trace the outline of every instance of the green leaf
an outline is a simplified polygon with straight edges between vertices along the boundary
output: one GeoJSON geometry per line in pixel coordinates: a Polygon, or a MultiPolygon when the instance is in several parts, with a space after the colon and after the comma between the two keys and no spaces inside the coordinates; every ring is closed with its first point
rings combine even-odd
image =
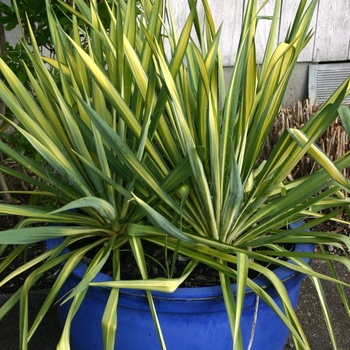
{"type": "Polygon", "coordinates": [[[348,135],[350,135],[350,108],[344,105],[341,105],[338,110],[339,114],[340,117],[346,132],[347,132],[348,135]]]}
{"type": "Polygon", "coordinates": [[[151,222],[157,227],[163,230],[171,236],[181,240],[185,242],[191,242],[191,240],[187,235],[182,232],[175,226],[171,223],[164,217],[146,203],[136,196],[134,194],[134,197],[136,201],[145,211],[151,222]]]}
{"type": "Polygon", "coordinates": [[[309,144],[308,153],[314,158],[317,163],[321,165],[330,176],[331,178],[335,180],[341,185],[349,191],[350,191],[350,183],[348,179],[346,179],[336,166],[326,155],[317,145],[308,143],[308,139],[306,135],[302,131],[295,129],[289,129],[292,136],[296,138],[299,144],[303,147],[309,144]]]}
{"type": "Polygon", "coordinates": [[[35,243],[53,238],[69,236],[73,236],[90,235],[94,234],[97,235],[102,235],[111,234],[113,233],[105,229],[89,227],[69,226],[59,227],[61,226],[43,226],[41,227],[32,227],[16,229],[9,229],[4,231],[0,231],[0,244],[30,244],[35,243]]]}
{"type": "Polygon", "coordinates": [[[67,204],[60,208],[50,212],[49,215],[57,213],[86,207],[90,207],[96,209],[102,217],[110,221],[114,221],[116,218],[116,213],[114,207],[107,201],[97,197],[83,197],[67,204]]]}

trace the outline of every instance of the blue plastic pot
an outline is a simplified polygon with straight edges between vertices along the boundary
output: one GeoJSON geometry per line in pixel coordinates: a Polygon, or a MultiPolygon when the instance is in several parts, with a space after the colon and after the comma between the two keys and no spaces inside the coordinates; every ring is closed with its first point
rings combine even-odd
{"type": "MultiPolygon", "coordinates": [[[[172,294],[156,292],[153,293],[156,308],[166,344],[168,350],[193,350],[232,349],[232,339],[220,286],[197,288],[181,288],[172,294]]],[[[144,291],[130,290],[120,290],[118,313],[118,323],[115,349],[122,350],[154,350],[161,349],[144,291]]],[[[283,349],[288,337],[289,332],[277,315],[261,300],[257,300],[256,296],[253,292],[247,291],[241,323],[244,345],[246,350],[252,334],[254,315],[257,304],[257,319],[251,349],[260,350],[283,349]]],[[[71,347],[75,350],[103,349],[101,321],[104,310],[109,294],[109,289],[90,287],[83,303],[74,318],[71,329],[71,347]]],[[[293,305],[296,307],[303,275],[282,267],[274,270],[286,287],[293,305]]],[[[67,281],[61,292],[61,297],[79,283],[87,267],[81,263],[67,281]]],[[[260,277],[254,281],[262,286],[266,286],[266,290],[280,306],[276,291],[268,284],[264,278],[260,277]]],[[[60,306],[60,317],[64,324],[69,307],[69,303],[60,306]]],[[[313,245],[296,245],[295,251],[313,251],[313,245]]],[[[111,280],[110,276],[100,273],[94,281],[100,281],[111,280]]],[[[49,249],[57,245],[62,240],[54,239],[46,242],[49,249]]],[[[232,289],[235,294],[237,285],[233,284],[232,289]]]]}

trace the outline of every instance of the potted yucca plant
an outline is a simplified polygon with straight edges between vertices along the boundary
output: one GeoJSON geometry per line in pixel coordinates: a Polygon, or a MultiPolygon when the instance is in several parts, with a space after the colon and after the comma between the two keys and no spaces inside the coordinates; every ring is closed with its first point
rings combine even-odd
{"type": "Polygon", "coordinates": [[[72,23],[68,34],[61,27],[50,4],[46,1],[48,20],[55,49],[55,58],[42,57],[32,34],[31,45],[23,44],[34,67],[34,74],[27,70],[31,91],[26,88],[4,62],[0,60],[0,96],[19,123],[8,121],[25,137],[41,157],[29,158],[0,142],[0,150],[30,171],[28,175],[0,165],[0,171],[32,185],[33,191],[27,191],[35,205],[0,204],[0,214],[24,217],[16,228],[0,232],[1,253],[9,244],[15,247],[0,263],[0,271],[4,269],[31,244],[45,240],[49,249],[0,281],[0,287],[26,270],[33,269],[22,286],[0,309],[0,318],[20,302],[21,349],[26,349],[31,337],[54,301],[58,299],[63,321],[63,330],[58,349],[151,349],[162,348],[177,349],[282,348],[290,331],[297,349],[308,349],[308,343],[294,310],[303,275],[309,275],[317,289],[334,348],[336,344],[320,280],[325,279],[336,282],[345,307],[350,310],[342,287],[349,286],[337,278],[331,262],[338,261],[349,267],[349,258],[325,254],[324,245],[350,246],[349,237],[309,230],[326,220],[333,219],[348,207],[348,199],[344,194],[350,187],[340,171],[350,164],[348,154],[333,162],[314,144],[340,112],[346,126],[349,119],[348,109],[339,107],[350,89],[349,78],[302,128],[286,130],[267,160],[260,158],[265,139],[276,116],[289,78],[300,52],[311,37],[309,26],[317,1],[301,1],[285,41],[275,46],[275,37],[281,1],[277,1],[263,63],[257,67],[255,52],[255,29],[260,18],[256,0],[248,1],[234,70],[226,93],[219,47],[220,30],[216,31],[207,1],[188,0],[189,14],[183,28],[177,34],[169,3],[163,0],[105,1],[102,18],[97,0],[74,0],[71,5],[57,1],[72,23]],[[56,279],[33,324],[28,326],[28,291],[47,270],[55,271],[56,279]],[[293,181],[287,181],[288,175],[306,152],[322,166],[317,172],[293,181]],[[214,272],[218,286],[190,288],[190,278],[197,269],[214,272]],[[323,259],[329,266],[332,278],[316,273],[309,264],[312,258],[323,259]],[[139,273],[131,277],[127,274],[132,259],[139,273]],[[150,272],[150,262],[157,260],[161,273],[150,272]],[[198,10],[200,4],[205,15],[202,24],[198,10]]]}

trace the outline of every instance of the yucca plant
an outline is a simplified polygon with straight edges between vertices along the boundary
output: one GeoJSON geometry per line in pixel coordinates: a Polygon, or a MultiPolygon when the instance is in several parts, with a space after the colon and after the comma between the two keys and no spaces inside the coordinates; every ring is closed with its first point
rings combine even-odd
{"type": "Polygon", "coordinates": [[[349,206],[341,190],[350,191],[349,181],[340,173],[350,162],[349,154],[332,163],[314,143],[340,112],[346,125],[349,121],[349,111],[339,106],[350,91],[350,79],[346,80],[334,94],[302,128],[285,130],[268,159],[260,158],[265,139],[278,112],[287,83],[300,52],[312,36],[309,26],[317,1],[302,1],[284,41],[275,47],[281,1],[277,1],[262,65],[256,63],[255,36],[261,8],[257,8],[257,1],[248,1],[235,66],[226,93],[219,47],[220,30],[216,30],[207,0],[188,0],[189,14],[183,28],[177,32],[169,3],[163,0],[124,1],[118,0],[106,1],[103,21],[95,1],[74,0],[72,6],[59,2],[72,21],[69,35],[61,28],[50,3],[46,0],[48,20],[55,49],[55,59],[41,57],[32,33],[32,47],[24,46],[35,70],[34,75],[27,69],[31,87],[29,92],[4,62],[0,60],[0,70],[7,83],[0,81],[0,97],[18,120],[18,124],[8,121],[24,135],[41,157],[33,160],[0,142],[1,151],[30,171],[30,176],[0,165],[0,171],[32,185],[35,190],[27,192],[35,205],[0,204],[0,214],[24,217],[16,228],[0,232],[1,253],[9,244],[15,247],[0,263],[1,272],[31,244],[62,236],[62,243],[23,265],[0,281],[0,287],[22,273],[34,267],[22,286],[0,309],[0,319],[19,301],[20,307],[21,348],[26,350],[28,342],[74,268],[92,250],[93,255],[85,276],[66,298],[73,301],[58,348],[69,349],[70,323],[90,286],[112,288],[102,321],[105,349],[113,349],[117,319],[115,312],[120,288],[142,289],[146,291],[161,346],[166,348],[151,291],[173,292],[183,283],[198,264],[202,263],[217,270],[225,302],[235,350],[243,347],[240,322],[246,286],[258,295],[279,315],[291,332],[297,349],[308,348],[308,344],[283,284],[268,266],[283,266],[310,276],[317,290],[334,347],[336,343],[321,283],[322,278],[336,283],[349,316],[350,308],[342,287],[348,285],[337,278],[331,262],[337,261],[350,268],[348,257],[325,254],[324,246],[328,244],[350,248],[350,238],[341,235],[308,230],[327,220],[334,219],[349,206]],[[165,254],[172,251],[174,264],[178,255],[190,258],[181,277],[173,278],[171,265],[164,277],[149,279],[144,247],[148,242],[164,248],[165,254]],[[28,329],[28,292],[44,272],[60,266],[60,271],[34,323],[28,329]],[[321,166],[321,170],[291,182],[286,181],[288,175],[306,152],[321,166]],[[119,253],[129,244],[142,278],[126,281],[121,275],[123,263],[119,253]],[[251,277],[252,270],[265,276],[275,288],[282,302],[280,308],[251,277]],[[324,259],[329,265],[332,278],[317,273],[302,258],[324,259]],[[319,253],[292,252],[285,244],[308,243],[319,245],[319,253]],[[94,278],[108,261],[112,261],[112,282],[93,282],[94,278]],[[288,224],[309,217],[299,228],[288,229],[288,224]],[[232,295],[231,282],[237,282],[237,296],[232,295]],[[204,9],[204,19],[199,16],[198,5],[204,9]],[[65,246],[72,250],[61,255],[65,246]]]}

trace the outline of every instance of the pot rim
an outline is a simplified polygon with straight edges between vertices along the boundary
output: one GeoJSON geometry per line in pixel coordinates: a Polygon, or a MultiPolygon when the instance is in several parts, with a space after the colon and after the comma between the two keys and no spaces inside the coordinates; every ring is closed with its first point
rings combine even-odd
{"type": "MultiPolygon", "coordinates": [[[[152,291],[152,295],[155,297],[173,299],[182,298],[209,298],[222,296],[222,290],[220,285],[216,286],[196,287],[180,287],[175,291],[171,293],[156,291],[152,291]]],[[[284,282],[292,278],[296,275],[301,273],[295,271],[283,266],[279,266],[273,271],[282,282],[284,282]]],[[[310,252],[314,250],[314,245],[310,243],[297,243],[294,248],[294,252],[310,252]]],[[[72,273],[79,279],[81,280],[87,269],[87,265],[80,261],[72,273]]],[[[143,290],[126,288],[120,290],[121,293],[129,295],[140,296],[145,296],[145,291],[143,290]]],[[[268,280],[265,276],[258,276],[252,279],[258,286],[268,288],[269,284],[270,284],[268,280]]],[[[48,249],[52,249],[63,241],[63,237],[56,237],[58,238],[53,238],[46,241],[46,245],[48,249]]],[[[103,282],[112,280],[111,276],[99,271],[93,281],[94,282],[103,282]]],[[[301,226],[302,222],[301,221],[288,224],[292,229],[301,226]]],[[[238,284],[234,283],[231,286],[234,294],[236,293],[238,284]]],[[[68,253],[70,249],[64,248],[61,254],[68,253]]],[[[311,258],[302,258],[306,263],[310,262],[311,258]]],[[[246,293],[253,293],[247,286],[246,293]]],[[[286,262],[294,263],[290,258],[286,262]]],[[[99,288],[97,287],[89,287],[92,288],[99,288]]]]}

